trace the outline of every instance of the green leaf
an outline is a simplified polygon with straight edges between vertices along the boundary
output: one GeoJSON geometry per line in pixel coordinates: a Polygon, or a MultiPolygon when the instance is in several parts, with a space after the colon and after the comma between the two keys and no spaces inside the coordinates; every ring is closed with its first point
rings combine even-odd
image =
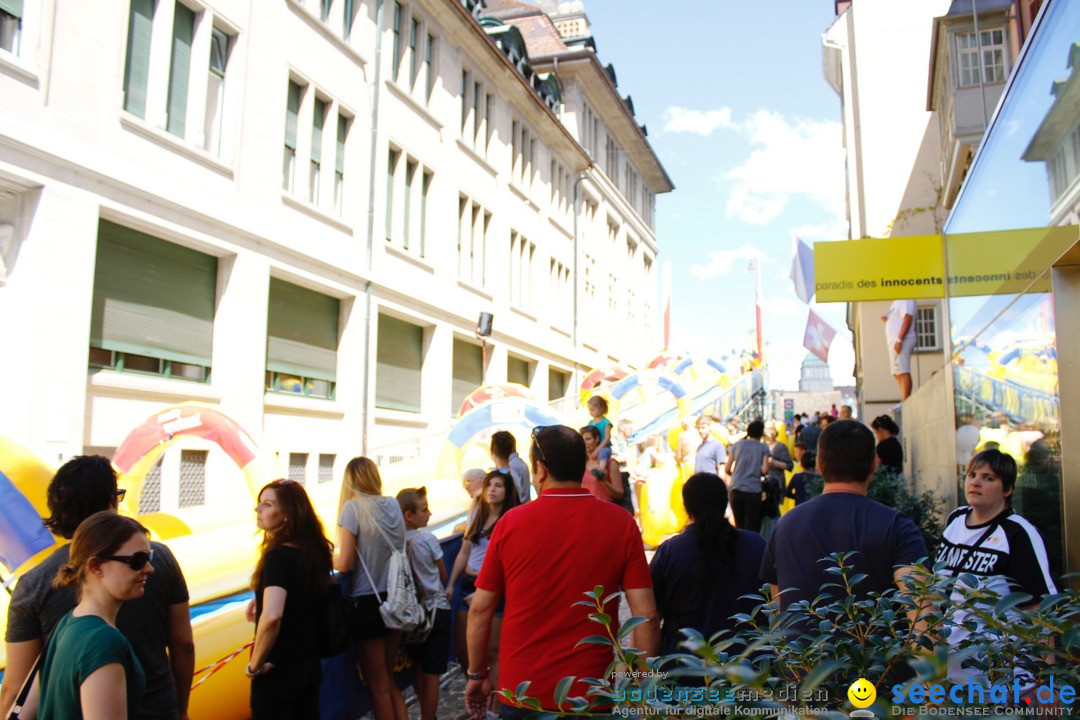
{"type": "Polygon", "coordinates": [[[582,697],[573,697],[568,700],[571,710],[576,713],[580,713],[588,709],[590,704],[588,700],[582,697]]]}
{"type": "Polygon", "coordinates": [[[528,691],[531,681],[522,681],[517,687],[515,691],[515,696],[519,699],[524,698],[528,691]]]}
{"type": "Polygon", "coordinates": [[[617,637],[620,644],[629,636],[634,629],[644,623],[648,622],[647,618],[639,617],[632,617],[625,622],[620,628],[617,637]]]}
{"type": "Polygon", "coordinates": [[[1080,624],[1063,633],[1062,638],[1062,646],[1067,650],[1071,652],[1076,648],[1080,647],[1080,624]]]}
{"type": "Polygon", "coordinates": [[[530,709],[538,711],[542,711],[543,709],[539,699],[529,697],[522,700],[522,705],[530,709]]]}
{"type": "Polygon", "coordinates": [[[1046,596],[1039,605],[1038,610],[1040,613],[1044,613],[1062,602],[1069,599],[1069,594],[1058,593],[1046,596]]]}
{"type": "Polygon", "coordinates": [[[598,645],[612,647],[612,644],[610,639],[606,637],[595,635],[590,635],[576,643],[575,647],[583,645],[598,645]]]}
{"type": "Polygon", "coordinates": [[[609,602],[618,598],[623,593],[619,590],[618,592],[612,593],[607,596],[603,599],[602,603],[605,607],[609,602]]]}
{"type": "Polygon", "coordinates": [[[1018,605],[1032,601],[1032,595],[1021,592],[1013,592],[1000,599],[994,607],[994,614],[1000,616],[1018,605]]]}
{"type": "Polygon", "coordinates": [[[610,624],[611,620],[611,616],[605,613],[594,613],[589,616],[590,620],[599,624],[606,626],[610,624]]]}
{"type": "Polygon", "coordinates": [[[558,682],[554,691],[554,700],[558,709],[562,709],[575,678],[574,676],[566,676],[558,682]]]}
{"type": "Polygon", "coordinates": [[[800,692],[812,692],[823,682],[844,666],[844,662],[836,660],[831,660],[818,665],[808,674],[803,679],[799,686],[800,692]]]}

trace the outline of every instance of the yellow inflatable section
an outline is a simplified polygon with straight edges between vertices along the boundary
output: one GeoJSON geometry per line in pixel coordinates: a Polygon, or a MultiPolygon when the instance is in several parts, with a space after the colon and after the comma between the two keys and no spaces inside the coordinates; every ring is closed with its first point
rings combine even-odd
{"type": "MultiPolygon", "coordinates": [[[[253,638],[253,627],[246,619],[247,592],[261,537],[254,526],[255,496],[264,483],[282,476],[273,457],[260,454],[254,442],[242,429],[214,408],[196,403],[186,403],[162,411],[135,430],[117,449],[112,461],[120,473],[119,485],[128,491],[119,511],[139,518],[155,540],[167,542],[184,572],[187,581],[193,614],[197,672],[189,710],[190,717],[230,720],[248,718],[249,681],[242,672],[249,652],[245,647],[253,638]],[[242,468],[251,497],[250,505],[228,508],[230,523],[193,533],[184,518],[166,513],[138,514],[139,498],[146,473],[168,447],[188,434],[215,442],[242,468]],[[210,605],[213,611],[200,612],[210,605]]],[[[469,500],[458,483],[433,483],[430,459],[392,465],[384,475],[384,494],[393,495],[405,487],[428,486],[434,525],[453,518],[467,510],[469,500]]],[[[0,437],[0,469],[43,517],[48,516],[46,491],[55,469],[9,439],[0,437]]],[[[335,542],[340,481],[306,487],[329,535],[335,542]]],[[[29,570],[67,540],[55,538],[57,544],[42,550],[16,568],[16,578],[29,570]]],[[[9,593],[0,593],[0,627],[6,626],[9,593]]],[[[0,668],[5,664],[4,649],[0,643],[0,668]]]]}

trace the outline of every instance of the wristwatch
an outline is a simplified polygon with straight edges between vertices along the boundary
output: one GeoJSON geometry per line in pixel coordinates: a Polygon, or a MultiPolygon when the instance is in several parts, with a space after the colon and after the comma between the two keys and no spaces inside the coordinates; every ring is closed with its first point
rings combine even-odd
{"type": "Polygon", "coordinates": [[[262,672],[252,671],[250,664],[245,666],[245,671],[244,669],[245,675],[249,678],[254,678],[260,675],[262,672]]]}
{"type": "Polygon", "coordinates": [[[481,680],[485,679],[489,677],[489,668],[485,668],[478,672],[474,672],[470,670],[466,670],[466,676],[468,680],[472,681],[481,680]]]}

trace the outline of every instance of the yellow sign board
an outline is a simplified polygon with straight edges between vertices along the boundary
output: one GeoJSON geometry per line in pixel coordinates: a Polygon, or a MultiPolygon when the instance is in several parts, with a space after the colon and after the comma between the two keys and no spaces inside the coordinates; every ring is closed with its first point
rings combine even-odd
{"type": "Polygon", "coordinates": [[[881,300],[944,298],[942,243],[941,235],[928,235],[880,239],[871,238],[851,241],[819,242],[814,245],[815,290],[817,302],[843,302],[881,300]]]}
{"type": "Polygon", "coordinates": [[[815,289],[817,302],[850,302],[879,300],[943,298],[947,289],[951,297],[1019,294],[1023,292],[1051,292],[1048,268],[1080,239],[1077,225],[948,235],[945,239],[949,275],[946,279],[942,235],[933,235],[816,243],[814,247],[815,289]]]}

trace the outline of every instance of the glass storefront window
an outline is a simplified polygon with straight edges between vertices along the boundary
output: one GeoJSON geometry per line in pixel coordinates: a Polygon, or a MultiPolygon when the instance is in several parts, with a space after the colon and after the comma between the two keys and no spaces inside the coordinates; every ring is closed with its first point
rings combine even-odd
{"type": "Polygon", "coordinates": [[[1080,3],[1048,2],[1015,71],[945,227],[945,259],[957,435],[958,497],[963,504],[962,468],[975,451],[995,447],[1013,456],[1019,468],[1013,507],[1039,529],[1046,542],[1052,572],[1058,582],[1064,570],[1065,541],[1063,530],[1067,499],[1063,497],[1061,398],[1058,371],[1058,327],[1050,268],[1077,243],[1080,202],[1080,3]]]}

